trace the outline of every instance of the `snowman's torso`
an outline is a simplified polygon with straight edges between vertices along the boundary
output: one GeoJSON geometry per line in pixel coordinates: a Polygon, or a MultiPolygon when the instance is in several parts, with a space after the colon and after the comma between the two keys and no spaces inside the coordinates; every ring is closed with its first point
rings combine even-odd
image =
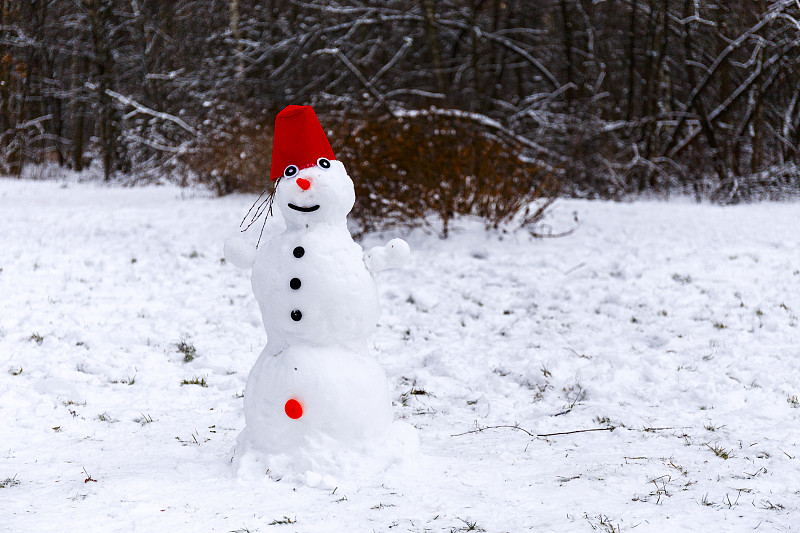
{"type": "Polygon", "coordinates": [[[363,341],[375,330],[377,311],[377,292],[373,278],[364,265],[361,247],[355,243],[344,225],[330,224],[317,224],[310,227],[294,227],[276,236],[258,252],[253,268],[252,286],[260,307],[268,339],[268,348],[273,355],[296,343],[345,346],[363,341]]]}

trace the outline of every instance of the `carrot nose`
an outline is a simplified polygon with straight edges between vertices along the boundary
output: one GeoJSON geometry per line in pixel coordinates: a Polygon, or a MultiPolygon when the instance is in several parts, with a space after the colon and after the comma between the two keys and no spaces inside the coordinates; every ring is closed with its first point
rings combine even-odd
{"type": "Polygon", "coordinates": [[[297,185],[303,190],[308,190],[311,184],[310,181],[307,180],[303,178],[298,178],[296,181],[297,185]]]}

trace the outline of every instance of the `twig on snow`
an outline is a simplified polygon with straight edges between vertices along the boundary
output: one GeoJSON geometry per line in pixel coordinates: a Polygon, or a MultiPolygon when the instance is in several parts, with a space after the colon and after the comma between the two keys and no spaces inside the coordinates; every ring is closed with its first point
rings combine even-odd
{"type": "Polygon", "coordinates": [[[584,262],[581,263],[569,269],[565,272],[564,273],[565,276],[570,274],[575,271],[585,266],[587,264],[584,262]]]}
{"type": "Polygon", "coordinates": [[[512,429],[524,432],[531,437],[547,437],[590,432],[607,431],[613,431],[617,427],[597,428],[593,428],[551,433],[539,434],[533,433],[517,425],[498,425],[494,426],[479,427],[473,430],[457,434],[450,435],[454,437],[483,432],[492,429],[512,429]]]}
{"type": "MultiPolygon", "coordinates": [[[[492,429],[511,429],[523,432],[529,436],[535,438],[539,438],[591,432],[608,431],[614,431],[619,426],[612,426],[604,428],[592,428],[550,433],[541,434],[537,434],[523,428],[518,425],[496,425],[481,427],[479,426],[475,429],[461,433],[450,435],[454,437],[483,432],[492,429]]],[[[652,432],[679,429],[687,429],[688,426],[676,427],[647,427],[640,429],[623,427],[623,429],[634,431],[652,432]]],[[[556,416],[564,413],[558,413],[556,416]]]]}

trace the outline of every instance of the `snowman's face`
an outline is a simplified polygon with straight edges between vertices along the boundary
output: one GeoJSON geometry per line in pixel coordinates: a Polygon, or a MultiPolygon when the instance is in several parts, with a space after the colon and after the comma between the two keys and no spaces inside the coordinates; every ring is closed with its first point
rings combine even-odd
{"type": "Polygon", "coordinates": [[[345,219],[355,203],[354,185],[340,161],[320,158],[317,165],[301,170],[293,166],[287,168],[276,189],[275,199],[287,224],[298,225],[306,225],[310,223],[331,222],[345,219]]]}

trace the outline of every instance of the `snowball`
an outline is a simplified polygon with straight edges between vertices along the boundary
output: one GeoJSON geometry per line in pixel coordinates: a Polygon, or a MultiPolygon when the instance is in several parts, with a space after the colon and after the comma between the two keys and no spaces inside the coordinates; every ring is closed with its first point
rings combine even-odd
{"type": "Polygon", "coordinates": [[[274,356],[266,347],[248,377],[244,398],[245,418],[249,439],[253,447],[271,453],[292,453],[329,438],[341,443],[354,443],[376,442],[386,435],[392,420],[391,398],[387,380],[382,369],[372,357],[343,348],[296,343],[274,356]],[[300,403],[303,413],[300,418],[292,419],[285,413],[285,405],[291,399],[300,403]]]}
{"type": "Polygon", "coordinates": [[[406,263],[410,255],[410,247],[404,240],[398,238],[390,240],[386,246],[382,246],[371,248],[363,258],[369,270],[375,272],[389,268],[399,267],[406,263]]]}
{"type": "Polygon", "coordinates": [[[227,239],[224,245],[224,256],[227,261],[232,263],[239,268],[243,269],[247,269],[252,267],[255,260],[256,252],[256,248],[248,243],[241,237],[238,236],[227,239]]]}
{"type": "Polygon", "coordinates": [[[321,483],[323,477],[319,474],[311,471],[307,471],[305,475],[305,484],[310,487],[315,487],[321,483]]]}

